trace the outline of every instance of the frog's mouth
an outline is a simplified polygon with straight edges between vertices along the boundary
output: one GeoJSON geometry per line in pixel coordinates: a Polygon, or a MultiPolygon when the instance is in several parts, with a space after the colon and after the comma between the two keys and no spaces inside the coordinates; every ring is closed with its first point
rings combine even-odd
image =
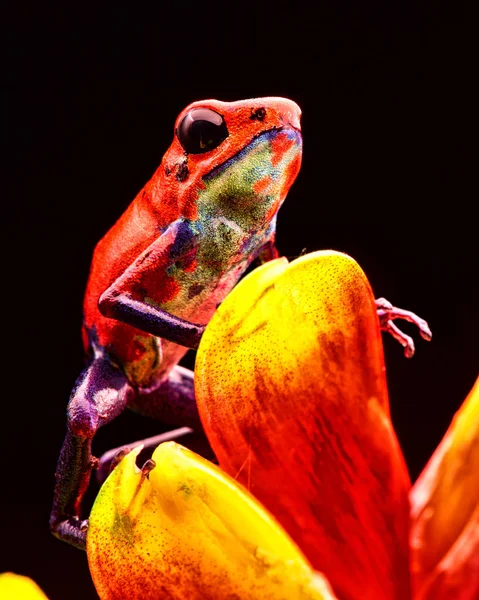
{"type": "Polygon", "coordinates": [[[241,169],[244,177],[250,180],[251,184],[267,176],[275,178],[286,169],[287,165],[300,156],[302,148],[302,136],[299,130],[291,126],[275,127],[262,132],[254,137],[249,143],[223,163],[215,167],[202,178],[205,183],[222,175],[229,170],[234,171],[241,169]]]}

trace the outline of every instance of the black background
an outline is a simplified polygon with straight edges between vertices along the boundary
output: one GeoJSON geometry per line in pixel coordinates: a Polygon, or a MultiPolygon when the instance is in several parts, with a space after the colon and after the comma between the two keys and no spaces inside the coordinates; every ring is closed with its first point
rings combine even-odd
{"type": "MultiPolygon", "coordinates": [[[[422,468],[478,375],[478,253],[471,152],[472,90],[469,82],[476,78],[461,2],[383,3],[373,0],[360,3],[328,0],[320,3],[157,3],[156,8],[114,4],[110,10],[85,7],[77,12],[68,7],[19,6],[4,19],[2,96],[6,103],[2,116],[7,162],[3,185],[3,356],[2,398],[1,571],[12,570],[32,576],[53,600],[95,597],[84,554],[52,538],[47,528],[56,459],[64,436],[66,402],[72,385],[83,365],[80,333],[82,295],[94,244],[114,222],[155,169],[171,141],[175,116],[188,102],[206,98],[230,100],[269,95],[292,97],[303,109],[304,155],[302,171],[279,215],[277,243],[282,253],[293,259],[304,250],[332,248],[350,253],[362,265],[376,293],[429,319],[435,337],[430,344],[419,340],[413,327],[403,327],[417,338],[417,356],[408,362],[396,342],[384,340],[393,418],[413,480],[422,468]]],[[[127,413],[98,435],[97,451],[156,432],[158,425],[127,413]]]]}

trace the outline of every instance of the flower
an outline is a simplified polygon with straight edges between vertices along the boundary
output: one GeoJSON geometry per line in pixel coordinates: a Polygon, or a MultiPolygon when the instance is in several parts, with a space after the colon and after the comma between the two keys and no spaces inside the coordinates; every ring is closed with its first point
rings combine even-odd
{"type": "Polygon", "coordinates": [[[268,263],[247,276],[221,305],[204,333],[198,352],[195,371],[197,401],[205,431],[222,469],[234,479],[225,478],[215,467],[176,446],[160,446],[153,457],[157,464],[148,477],[134,468],[134,454],[120,464],[103,487],[93,509],[87,541],[90,569],[101,598],[117,598],[133,578],[143,591],[125,594],[129,598],[286,598],[333,597],[322,575],[313,575],[309,565],[325,575],[340,600],[453,598],[472,599],[479,590],[479,584],[472,574],[477,560],[479,493],[477,480],[472,494],[460,483],[459,468],[473,478],[479,458],[477,387],[472,393],[411,495],[413,511],[408,498],[411,488],[406,466],[390,420],[381,337],[372,291],[362,270],[352,258],[336,252],[315,252],[290,263],[283,258],[268,263]],[[258,499],[295,541],[297,548],[264,511],[234,480],[243,484],[258,499]],[[456,514],[447,517],[447,496],[453,492],[456,514]],[[412,542],[413,587],[411,592],[410,538],[412,542]],[[455,596],[446,595],[453,584],[455,596]]]}
{"type": "Polygon", "coordinates": [[[459,600],[475,600],[479,595],[479,377],[474,386],[427,466],[414,486],[411,494],[412,514],[411,540],[413,581],[417,599],[445,600],[453,598],[459,600]]]}
{"type": "Polygon", "coordinates": [[[0,598],[3,600],[49,600],[36,583],[28,577],[9,572],[0,573],[0,598]]]}
{"type": "Polygon", "coordinates": [[[170,599],[264,598],[274,600],[335,600],[325,580],[313,570],[299,549],[261,505],[245,490],[213,464],[174,442],[166,442],[157,447],[153,455],[156,466],[147,477],[135,466],[135,458],[141,448],[137,448],[124,458],[102,487],[91,514],[87,542],[88,559],[94,583],[102,600],[163,598],[170,599]]]}

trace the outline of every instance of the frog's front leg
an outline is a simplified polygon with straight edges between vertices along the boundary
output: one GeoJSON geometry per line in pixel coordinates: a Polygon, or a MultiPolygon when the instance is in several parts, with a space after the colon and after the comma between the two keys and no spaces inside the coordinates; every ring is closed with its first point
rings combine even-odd
{"type": "MultiPolygon", "coordinates": [[[[380,298],[375,300],[381,331],[387,332],[393,336],[404,348],[404,353],[407,358],[411,358],[415,352],[415,347],[413,339],[409,336],[405,334],[395,325],[393,321],[399,319],[405,320],[414,324],[418,327],[421,337],[427,341],[432,340],[432,333],[427,322],[412,312],[395,307],[385,298],[380,298]]],[[[269,241],[259,250],[258,257],[262,264],[278,257],[279,253],[275,245],[274,241],[269,241]]]]}
{"type": "Polygon", "coordinates": [[[418,327],[421,337],[427,341],[431,341],[432,333],[426,321],[415,314],[415,313],[394,307],[391,303],[384,298],[380,298],[375,301],[381,330],[390,333],[404,348],[404,353],[406,357],[410,358],[414,355],[415,349],[414,342],[412,338],[404,333],[392,322],[397,319],[402,319],[412,323],[418,327]]]}
{"type": "Polygon", "coordinates": [[[114,289],[110,289],[100,297],[99,309],[104,316],[118,320],[150,334],[170,341],[192,349],[197,349],[205,327],[180,318],[159,308],[138,300],[133,299],[128,293],[122,293],[114,289]]]}
{"type": "Polygon", "coordinates": [[[81,504],[90,481],[92,471],[98,462],[91,452],[92,440],[99,427],[108,423],[122,412],[133,392],[124,374],[105,357],[100,356],[95,358],[79,377],[72,392],[68,406],[67,430],[57,467],[53,506],[50,518],[50,529],[54,535],[81,549],[85,549],[87,522],[81,519],[81,504]]]}
{"type": "Polygon", "coordinates": [[[167,272],[168,268],[196,251],[196,239],[188,223],[178,220],[171,225],[122,273],[99,298],[98,307],[103,316],[117,320],[157,337],[193,349],[197,348],[205,327],[178,317],[145,301],[145,294],[151,294],[162,285],[161,276],[167,272]],[[155,280],[155,273],[160,277],[155,280]]]}

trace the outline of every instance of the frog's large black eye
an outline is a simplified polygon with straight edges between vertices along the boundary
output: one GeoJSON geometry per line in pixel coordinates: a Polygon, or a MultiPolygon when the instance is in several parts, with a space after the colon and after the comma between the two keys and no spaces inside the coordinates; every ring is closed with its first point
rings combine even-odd
{"type": "Polygon", "coordinates": [[[185,151],[192,154],[201,154],[212,150],[219,146],[228,136],[228,131],[226,125],[222,116],[212,110],[204,108],[195,108],[190,111],[182,120],[179,125],[177,131],[178,138],[185,151]]]}

